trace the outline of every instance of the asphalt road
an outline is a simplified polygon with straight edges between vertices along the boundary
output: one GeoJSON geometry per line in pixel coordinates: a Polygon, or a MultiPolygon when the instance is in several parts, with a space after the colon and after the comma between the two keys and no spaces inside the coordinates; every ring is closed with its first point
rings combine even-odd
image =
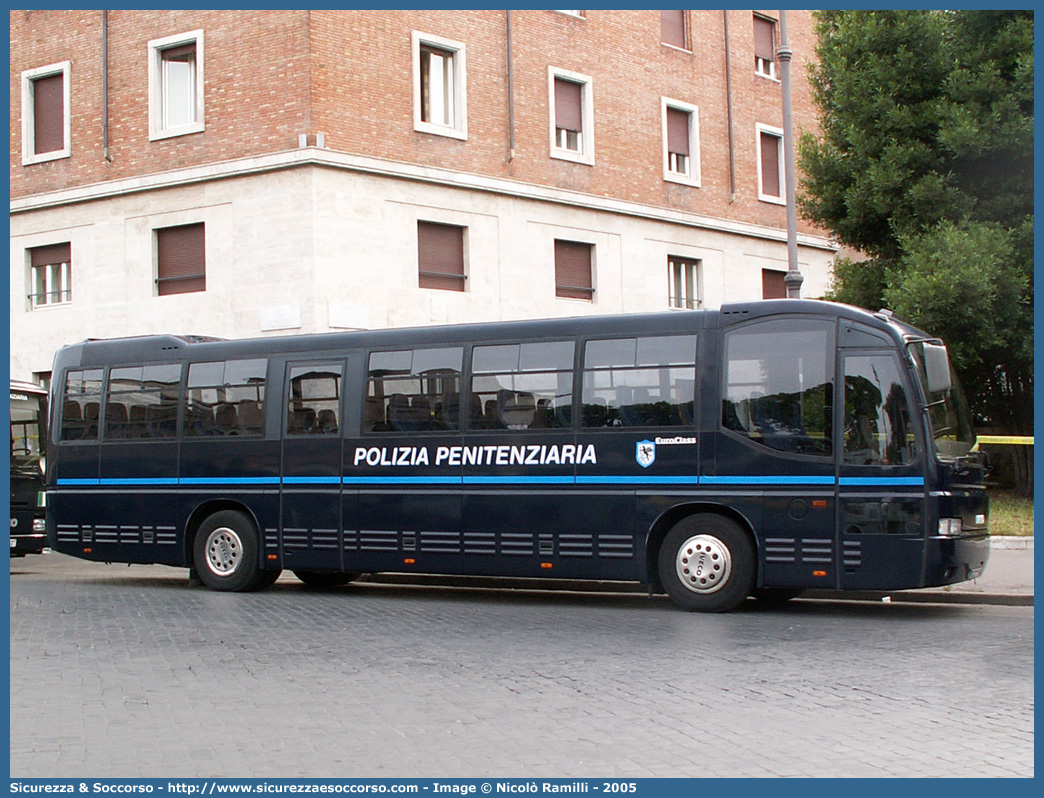
{"type": "Polygon", "coordinates": [[[1033,776],[1033,607],[800,600],[778,610],[749,605],[726,616],[684,614],[663,598],[629,595],[531,592],[360,584],[316,594],[287,574],[270,590],[255,594],[222,594],[188,586],[186,572],[159,566],[105,566],[51,554],[11,562],[11,777],[386,777],[1033,776]]]}

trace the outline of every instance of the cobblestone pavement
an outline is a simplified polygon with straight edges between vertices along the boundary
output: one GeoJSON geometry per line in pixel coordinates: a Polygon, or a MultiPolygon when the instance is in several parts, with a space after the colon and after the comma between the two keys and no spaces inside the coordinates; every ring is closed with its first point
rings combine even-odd
{"type": "Polygon", "coordinates": [[[103,566],[49,553],[11,563],[11,777],[384,777],[1033,776],[1033,608],[799,600],[779,609],[748,607],[724,616],[678,612],[664,599],[633,595],[563,594],[361,584],[317,594],[285,574],[271,590],[255,594],[222,594],[188,586],[187,572],[158,566],[103,566]]]}

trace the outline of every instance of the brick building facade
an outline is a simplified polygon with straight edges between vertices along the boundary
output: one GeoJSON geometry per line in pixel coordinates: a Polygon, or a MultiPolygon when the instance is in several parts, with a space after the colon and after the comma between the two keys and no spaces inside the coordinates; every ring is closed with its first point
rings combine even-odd
{"type": "MultiPolygon", "coordinates": [[[[782,101],[775,54],[778,11],[10,11],[11,371],[18,378],[43,378],[57,346],[81,339],[171,331],[231,337],[444,322],[574,315],[716,305],[778,293],[787,266],[782,171],[782,101]]],[[[815,40],[809,12],[789,12],[795,127],[815,128],[805,68],[815,40]]],[[[835,249],[822,232],[802,224],[798,238],[805,297],[825,290],[835,249]]]]}

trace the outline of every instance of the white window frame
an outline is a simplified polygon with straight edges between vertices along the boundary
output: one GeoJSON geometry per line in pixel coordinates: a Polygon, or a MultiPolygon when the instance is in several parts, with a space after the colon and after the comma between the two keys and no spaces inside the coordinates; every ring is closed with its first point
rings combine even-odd
{"type": "Polygon", "coordinates": [[[548,67],[548,105],[550,157],[593,166],[595,161],[595,143],[593,117],[593,81],[590,76],[554,67],[548,67]],[[581,125],[579,151],[559,146],[557,131],[555,105],[555,82],[556,78],[579,84],[581,88],[581,125]]]}
{"type": "Polygon", "coordinates": [[[784,133],[782,129],[762,124],[756,122],[756,148],[757,184],[758,200],[782,206],[786,204],[786,191],[784,161],[784,133]],[[767,195],[763,192],[762,155],[761,148],[762,132],[776,137],[779,141],[778,156],[777,158],[779,175],[780,196],[767,195]]]}
{"type": "Polygon", "coordinates": [[[555,10],[557,13],[580,19],[585,19],[584,15],[583,10],[555,10]]]}
{"type": "Polygon", "coordinates": [[[665,181],[699,187],[701,183],[701,168],[699,122],[699,110],[697,106],[678,100],[662,97],[661,102],[661,130],[663,161],[663,175],[665,181]],[[687,173],[671,170],[671,155],[668,149],[668,131],[667,126],[668,108],[688,113],[689,125],[688,137],[689,149],[689,161],[687,173]]]}
{"type": "Polygon", "coordinates": [[[468,137],[467,117],[466,72],[466,44],[413,30],[412,36],[413,105],[414,131],[444,136],[466,141],[468,137]],[[448,125],[424,121],[422,115],[421,47],[426,46],[452,53],[452,89],[453,95],[450,99],[451,105],[452,123],[448,125]]]}
{"type": "Polygon", "coordinates": [[[702,276],[703,270],[702,259],[676,255],[668,255],[667,259],[668,269],[668,307],[672,310],[698,309],[702,307],[703,296],[702,276]],[[678,283],[680,276],[682,284],[680,293],[678,283]],[[678,260],[686,262],[683,269],[678,260]],[[683,301],[682,305],[675,304],[678,299],[683,301]]]}
{"type": "MultiPolygon", "coordinates": [[[[778,82],[780,81],[776,74],[776,61],[778,57],[774,49],[773,53],[774,57],[772,61],[766,61],[759,57],[755,57],[755,75],[778,82]],[[768,67],[766,71],[765,67],[766,62],[768,67]]],[[[769,17],[756,14],[753,16],[771,23],[773,27],[773,46],[775,49],[779,35],[778,21],[769,17]]]]}
{"type": "Polygon", "coordinates": [[[200,29],[185,33],[153,40],[148,42],[149,100],[149,141],[164,139],[205,131],[204,106],[205,81],[204,64],[204,31],[200,29]],[[162,52],[167,50],[188,45],[195,45],[195,121],[186,124],[168,127],[163,120],[164,108],[163,97],[164,85],[162,52]]]}
{"type": "Polygon", "coordinates": [[[22,134],[22,165],[27,165],[71,157],[71,88],[70,83],[71,61],[65,61],[21,72],[22,134]],[[59,150],[38,154],[34,152],[35,146],[34,82],[38,79],[53,76],[61,73],[63,77],[63,129],[64,146],[59,150]]]}
{"type": "Polygon", "coordinates": [[[31,262],[32,256],[32,250],[40,247],[32,247],[26,250],[30,289],[29,298],[31,310],[37,310],[72,304],[71,265],[71,253],[69,260],[61,263],[43,265],[34,267],[31,262]],[[40,270],[44,270],[44,289],[42,302],[37,291],[37,275],[40,270]],[[48,298],[53,294],[57,294],[59,298],[52,300],[48,298]],[[57,276],[57,286],[54,284],[57,276]]]}

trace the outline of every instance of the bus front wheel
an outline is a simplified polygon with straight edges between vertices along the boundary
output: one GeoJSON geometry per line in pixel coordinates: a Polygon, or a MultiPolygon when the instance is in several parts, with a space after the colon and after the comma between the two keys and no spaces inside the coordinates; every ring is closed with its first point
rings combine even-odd
{"type": "Polygon", "coordinates": [[[197,573],[207,587],[221,591],[254,591],[263,585],[264,577],[258,566],[259,554],[258,535],[252,520],[241,511],[225,510],[213,514],[202,523],[196,535],[193,546],[194,562],[197,573]]]}
{"type": "Polygon", "coordinates": [[[697,514],[681,520],[667,534],[659,552],[658,567],[660,579],[668,595],[678,606],[689,611],[722,612],[734,609],[742,604],[753,588],[755,575],[755,554],[750,538],[739,526],[727,518],[713,514],[697,514]]]}

